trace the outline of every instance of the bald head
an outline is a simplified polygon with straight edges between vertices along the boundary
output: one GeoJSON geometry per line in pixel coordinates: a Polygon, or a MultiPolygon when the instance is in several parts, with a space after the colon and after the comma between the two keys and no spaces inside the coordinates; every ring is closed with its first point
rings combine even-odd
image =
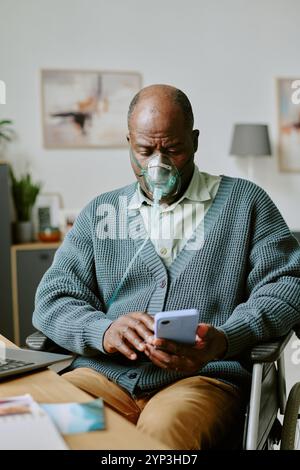
{"type": "Polygon", "coordinates": [[[184,93],[176,88],[166,85],[152,85],[141,90],[132,100],[128,114],[128,126],[129,130],[127,138],[131,148],[131,165],[144,193],[151,199],[153,195],[145,183],[141,169],[145,170],[154,154],[159,155],[176,167],[180,176],[180,190],[174,194],[166,195],[160,202],[172,203],[184,193],[192,177],[194,170],[194,155],[197,150],[199,131],[193,128],[193,114],[190,102],[184,93]]]}
{"type": "Polygon", "coordinates": [[[163,112],[171,114],[175,111],[176,112],[180,111],[188,129],[193,130],[194,118],[191,104],[187,96],[180,90],[174,87],[167,85],[157,85],[152,85],[144,88],[135,95],[130,104],[128,112],[128,129],[131,130],[132,118],[134,114],[139,112],[144,113],[151,113],[152,115],[163,112]]]}

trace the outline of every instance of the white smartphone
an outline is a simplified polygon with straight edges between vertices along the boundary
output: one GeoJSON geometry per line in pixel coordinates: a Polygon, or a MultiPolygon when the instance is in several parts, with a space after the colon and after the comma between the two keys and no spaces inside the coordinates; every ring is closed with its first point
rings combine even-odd
{"type": "Polygon", "coordinates": [[[167,339],[181,343],[194,344],[196,339],[196,332],[199,321],[199,311],[196,309],[190,309],[186,310],[181,310],[162,312],[155,314],[154,333],[157,338],[167,339]]]}

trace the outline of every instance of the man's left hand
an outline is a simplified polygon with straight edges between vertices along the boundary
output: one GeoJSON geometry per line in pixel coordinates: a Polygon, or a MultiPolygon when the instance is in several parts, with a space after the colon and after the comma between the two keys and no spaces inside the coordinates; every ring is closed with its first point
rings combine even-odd
{"type": "Polygon", "coordinates": [[[197,326],[196,340],[194,345],[188,345],[163,339],[154,338],[150,339],[146,346],[144,353],[150,358],[153,363],[159,367],[184,373],[188,375],[195,373],[205,366],[209,362],[221,358],[225,355],[227,348],[227,340],[225,334],[221,331],[217,330],[214,326],[202,323],[197,326]]]}

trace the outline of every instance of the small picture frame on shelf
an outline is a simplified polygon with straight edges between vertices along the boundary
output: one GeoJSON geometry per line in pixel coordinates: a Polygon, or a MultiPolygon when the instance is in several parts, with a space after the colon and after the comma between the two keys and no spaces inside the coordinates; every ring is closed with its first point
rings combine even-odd
{"type": "Polygon", "coordinates": [[[63,206],[62,198],[59,193],[41,193],[37,198],[35,206],[33,210],[33,221],[35,236],[36,239],[40,241],[59,241],[61,237],[60,222],[60,212],[63,206]]]}

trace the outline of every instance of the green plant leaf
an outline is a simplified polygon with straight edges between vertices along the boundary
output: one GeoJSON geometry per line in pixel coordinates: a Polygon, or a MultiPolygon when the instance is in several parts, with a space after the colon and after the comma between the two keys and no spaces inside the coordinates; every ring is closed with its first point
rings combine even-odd
{"type": "Polygon", "coordinates": [[[12,138],[8,135],[1,132],[0,133],[0,139],[2,138],[8,141],[12,140],[10,139],[12,138]]]}
{"type": "Polygon", "coordinates": [[[1,120],[0,122],[0,126],[6,125],[10,125],[14,123],[13,122],[12,120],[1,120]]]}
{"type": "Polygon", "coordinates": [[[4,141],[11,141],[15,133],[13,129],[9,127],[13,122],[10,120],[6,119],[0,121],[0,143],[2,139],[4,141]]]}

